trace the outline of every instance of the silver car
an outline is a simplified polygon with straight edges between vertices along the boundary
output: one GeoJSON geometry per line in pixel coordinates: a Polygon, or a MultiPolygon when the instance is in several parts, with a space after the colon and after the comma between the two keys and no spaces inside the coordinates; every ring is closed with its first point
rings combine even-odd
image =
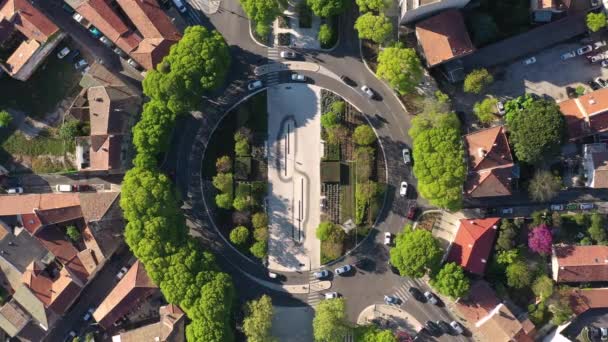
{"type": "Polygon", "coordinates": [[[436,297],[429,291],[425,291],[427,292],[424,292],[424,296],[426,299],[428,303],[434,304],[434,305],[438,303],[438,301],[436,297]]]}
{"type": "Polygon", "coordinates": [[[348,272],[352,269],[352,266],[350,265],[345,265],[340,267],[334,270],[336,275],[341,275],[348,272]]]}
{"type": "Polygon", "coordinates": [[[328,276],[329,274],[330,273],[326,270],[319,270],[321,271],[314,272],[313,275],[315,278],[316,279],[322,279],[328,276]]]}
{"type": "Polygon", "coordinates": [[[370,99],[374,97],[374,93],[373,90],[366,85],[364,85],[361,87],[361,91],[369,97],[370,99]]]}
{"type": "Polygon", "coordinates": [[[411,153],[409,148],[404,148],[402,151],[403,159],[405,164],[409,164],[411,161],[411,153]]]}
{"type": "Polygon", "coordinates": [[[291,79],[294,81],[304,82],[306,79],[306,77],[304,75],[295,73],[291,75],[291,79]]]}

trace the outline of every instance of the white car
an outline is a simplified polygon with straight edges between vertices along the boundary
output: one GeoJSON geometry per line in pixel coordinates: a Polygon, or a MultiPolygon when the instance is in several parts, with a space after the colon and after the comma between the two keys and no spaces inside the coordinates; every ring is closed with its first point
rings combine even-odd
{"type": "Polygon", "coordinates": [[[23,188],[21,187],[17,187],[15,188],[11,188],[7,190],[7,194],[22,194],[23,192],[23,188]]]}
{"type": "Polygon", "coordinates": [[[280,53],[280,57],[283,58],[288,59],[292,59],[296,58],[296,53],[295,53],[291,51],[281,51],[280,53]]]}
{"type": "Polygon", "coordinates": [[[408,185],[407,182],[403,181],[401,183],[399,192],[401,197],[406,196],[407,192],[408,185]]]}
{"type": "Polygon", "coordinates": [[[606,68],[608,68],[608,60],[603,60],[601,63],[601,67],[606,68]]]}
{"type": "Polygon", "coordinates": [[[411,161],[411,153],[409,148],[404,148],[402,151],[403,158],[404,162],[406,165],[410,163],[411,161]]]}
{"type": "Polygon", "coordinates": [[[604,46],[606,46],[606,41],[602,40],[603,41],[597,41],[593,43],[593,47],[595,51],[596,50],[604,46]]]}
{"type": "Polygon", "coordinates": [[[339,296],[337,292],[329,292],[324,294],[325,299],[331,299],[338,298],[339,296]]]}
{"type": "Polygon", "coordinates": [[[72,185],[68,184],[57,184],[56,187],[56,191],[59,192],[72,192],[74,189],[72,185]]]}
{"type": "Polygon", "coordinates": [[[57,54],[57,57],[60,59],[62,59],[69,54],[70,50],[68,47],[64,47],[64,48],[60,50],[57,54]]]}
{"type": "Polygon", "coordinates": [[[291,79],[294,81],[304,82],[306,79],[306,77],[304,75],[295,73],[291,75],[291,79]]]}
{"type": "Polygon", "coordinates": [[[142,69],[141,65],[131,58],[130,57],[127,61],[128,64],[134,68],[140,70],[142,69]]]}
{"type": "Polygon", "coordinates": [[[565,61],[566,60],[572,58],[576,56],[576,52],[577,51],[574,50],[570,51],[561,55],[560,58],[565,61]]]}
{"type": "Polygon", "coordinates": [[[250,82],[247,87],[249,91],[255,90],[261,88],[263,84],[261,80],[255,80],[251,82],[250,82]]]}
{"type": "Polygon", "coordinates": [[[564,210],[564,205],[562,204],[552,204],[550,207],[551,210],[554,211],[560,211],[564,210]]]}
{"type": "Polygon", "coordinates": [[[586,45],[576,50],[576,51],[579,56],[582,55],[586,54],[592,51],[593,51],[593,46],[589,45],[586,45]]]}
{"type": "Polygon", "coordinates": [[[120,278],[121,280],[128,271],[128,267],[124,266],[126,267],[122,267],[118,273],[117,272],[116,278],[120,280],[120,278]]]}
{"type": "Polygon", "coordinates": [[[367,95],[370,99],[374,97],[374,92],[366,85],[364,85],[360,88],[363,93],[367,95]]]}
{"type": "Polygon", "coordinates": [[[424,296],[426,299],[428,303],[434,304],[434,305],[438,303],[438,301],[437,299],[431,292],[427,291],[425,293],[424,291],[424,296]]]}
{"type": "Polygon", "coordinates": [[[589,210],[594,208],[594,204],[592,203],[581,203],[580,205],[580,209],[583,210],[589,210]]]}
{"type": "Polygon", "coordinates": [[[341,275],[348,272],[352,269],[352,266],[350,265],[345,265],[336,269],[335,270],[335,274],[337,275],[341,275]]]}
{"type": "Polygon", "coordinates": [[[502,101],[498,101],[496,105],[497,109],[499,115],[504,115],[506,111],[504,105],[502,101]]]}
{"type": "Polygon", "coordinates": [[[85,68],[88,64],[86,60],[82,59],[81,59],[75,63],[74,62],[74,67],[77,71],[78,70],[85,68]]]}
{"type": "Polygon", "coordinates": [[[78,13],[74,13],[72,17],[76,22],[81,23],[83,19],[84,19],[82,15],[78,13]]]}
{"type": "Polygon", "coordinates": [[[594,63],[605,60],[606,57],[604,53],[602,53],[595,55],[591,56],[587,56],[587,57],[591,63],[594,63]]]}
{"type": "Polygon", "coordinates": [[[460,324],[456,321],[452,321],[450,324],[450,325],[455,332],[459,334],[461,334],[465,331],[464,330],[460,324]]]}
{"type": "Polygon", "coordinates": [[[392,234],[389,232],[385,232],[384,239],[384,244],[386,245],[390,245],[391,243],[392,238],[392,234]]]}
{"type": "Polygon", "coordinates": [[[535,57],[531,57],[525,60],[524,61],[524,65],[530,65],[536,63],[536,59],[535,57]]]}
{"type": "Polygon", "coordinates": [[[95,308],[89,308],[86,313],[84,317],[83,318],[83,319],[85,322],[90,320],[94,311],[95,311],[95,308]]]}
{"type": "Polygon", "coordinates": [[[513,214],[513,208],[505,208],[503,209],[502,210],[502,214],[513,214]]]}
{"type": "Polygon", "coordinates": [[[330,273],[326,270],[323,270],[315,272],[314,271],[313,275],[315,278],[316,279],[322,279],[328,276],[329,274],[330,273]]]}

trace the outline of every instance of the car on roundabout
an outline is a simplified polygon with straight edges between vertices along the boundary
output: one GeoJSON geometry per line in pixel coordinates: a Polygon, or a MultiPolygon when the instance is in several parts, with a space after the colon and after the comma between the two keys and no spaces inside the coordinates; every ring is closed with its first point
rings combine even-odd
{"type": "Polygon", "coordinates": [[[293,59],[297,57],[297,54],[295,52],[289,51],[281,51],[280,53],[280,57],[282,58],[289,59],[293,59]]]}
{"type": "Polygon", "coordinates": [[[315,279],[321,279],[325,278],[329,276],[329,271],[325,270],[321,270],[319,271],[313,272],[313,277],[314,275],[315,279]]]}
{"type": "Polygon", "coordinates": [[[400,186],[399,195],[403,197],[407,195],[407,193],[408,183],[404,181],[402,182],[401,182],[400,186]]]}
{"type": "Polygon", "coordinates": [[[261,88],[263,85],[262,81],[260,80],[254,80],[249,83],[247,87],[249,91],[252,91],[261,88]]]}
{"type": "Polygon", "coordinates": [[[347,264],[335,269],[335,274],[338,275],[342,275],[352,270],[352,266],[347,264]]]}
{"type": "Polygon", "coordinates": [[[356,87],[357,85],[357,83],[355,81],[348,77],[344,75],[343,74],[340,78],[344,83],[351,87],[356,87]]]}
{"type": "Polygon", "coordinates": [[[450,325],[453,331],[457,334],[463,334],[464,330],[461,324],[456,321],[452,321],[451,323],[450,321],[450,325]]]}
{"type": "Polygon", "coordinates": [[[419,289],[415,287],[409,287],[408,291],[417,301],[421,302],[425,302],[426,300],[426,299],[422,291],[419,289]]]}
{"type": "Polygon", "coordinates": [[[399,298],[395,296],[386,295],[385,294],[384,299],[385,304],[390,305],[397,305],[399,302],[399,298]]]}
{"type": "Polygon", "coordinates": [[[296,73],[295,73],[291,75],[291,77],[292,81],[303,82],[307,81],[306,80],[306,77],[304,75],[296,73]]]}
{"type": "Polygon", "coordinates": [[[425,293],[424,291],[424,297],[425,297],[427,302],[434,305],[438,304],[438,300],[437,299],[430,291],[426,291],[425,293]]]}
{"type": "Polygon", "coordinates": [[[363,85],[361,88],[361,90],[368,98],[373,99],[375,94],[374,95],[374,91],[371,88],[366,85],[363,85]]]}
{"type": "Polygon", "coordinates": [[[339,294],[336,292],[327,292],[329,293],[325,293],[324,296],[325,299],[334,299],[339,297],[339,294]]]}

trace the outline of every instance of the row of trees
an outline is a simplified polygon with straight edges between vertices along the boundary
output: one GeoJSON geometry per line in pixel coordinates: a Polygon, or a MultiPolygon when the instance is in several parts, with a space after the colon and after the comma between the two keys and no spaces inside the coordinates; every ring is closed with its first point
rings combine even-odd
{"type": "Polygon", "coordinates": [[[134,143],[137,152],[132,169],[127,172],[124,178],[120,203],[127,223],[125,230],[125,240],[134,254],[144,265],[150,277],[160,288],[167,301],[180,306],[186,313],[191,321],[186,330],[188,341],[230,341],[234,339],[231,323],[231,313],[235,295],[235,289],[229,276],[218,269],[212,254],[202,249],[201,244],[189,235],[184,216],[180,209],[180,199],[170,180],[158,168],[158,159],[166,147],[177,117],[197,107],[202,94],[214,89],[223,82],[230,63],[228,47],[219,33],[197,26],[187,27],[182,39],[171,48],[170,52],[154,70],[150,70],[143,82],[144,93],[151,99],[144,107],[140,120],[133,129],[134,143]]]}
{"type": "Polygon", "coordinates": [[[423,70],[422,65],[414,49],[408,48],[404,48],[402,44],[398,43],[391,47],[384,48],[378,55],[378,64],[376,74],[378,77],[386,81],[401,95],[414,91],[416,86],[419,84],[423,76],[423,70]]]}
{"type": "Polygon", "coordinates": [[[390,3],[384,0],[356,0],[356,2],[362,15],[356,20],[354,28],[358,31],[359,38],[364,39],[368,39],[378,44],[386,43],[390,38],[393,32],[393,25],[388,16],[385,16],[384,11],[390,4],[390,3]]]}

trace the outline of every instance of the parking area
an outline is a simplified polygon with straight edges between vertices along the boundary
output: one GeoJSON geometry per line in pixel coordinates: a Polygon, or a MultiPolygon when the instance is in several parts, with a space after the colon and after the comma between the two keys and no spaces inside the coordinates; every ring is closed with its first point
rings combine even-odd
{"type": "MultiPolygon", "coordinates": [[[[510,64],[495,73],[495,82],[487,89],[489,93],[503,99],[507,99],[519,96],[525,93],[530,93],[553,98],[558,102],[567,99],[566,87],[571,87],[575,89],[579,86],[583,86],[587,92],[592,91],[587,82],[599,77],[603,79],[608,79],[608,68],[601,68],[601,62],[591,63],[587,57],[598,54],[606,50],[607,46],[601,47],[582,56],[577,56],[564,60],[560,58],[563,54],[580,48],[590,43],[579,39],[552,47],[532,56],[528,56],[514,61],[510,64]],[[525,61],[533,56],[537,60],[531,64],[526,64],[525,61]]],[[[605,40],[606,36],[600,39],[605,40]]],[[[591,43],[599,40],[595,39],[591,43]]]]}
{"type": "Polygon", "coordinates": [[[608,328],[608,309],[593,309],[585,312],[577,317],[562,333],[565,336],[573,340],[581,333],[585,327],[590,326],[608,328]]]}

